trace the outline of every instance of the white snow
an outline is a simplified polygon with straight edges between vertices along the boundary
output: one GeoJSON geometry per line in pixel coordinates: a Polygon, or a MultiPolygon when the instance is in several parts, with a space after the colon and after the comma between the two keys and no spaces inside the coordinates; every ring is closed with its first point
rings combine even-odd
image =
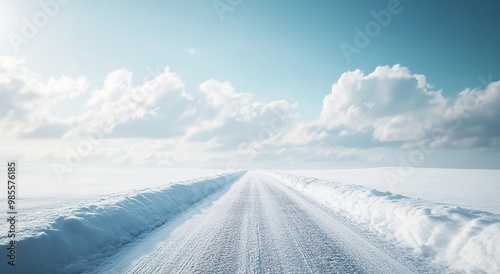
{"type": "Polygon", "coordinates": [[[386,168],[344,169],[320,170],[281,170],[281,172],[308,177],[312,177],[347,184],[354,184],[383,191],[387,191],[415,198],[418,198],[439,203],[452,204],[471,209],[475,209],[500,214],[500,170],[468,169],[413,168],[386,167],[386,168]]]}
{"type": "MultiPolygon", "coordinates": [[[[72,212],[90,204],[107,204],[119,201],[125,196],[130,196],[146,190],[161,188],[177,182],[218,175],[224,173],[220,170],[200,169],[183,169],[128,167],[118,167],[106,168],[81,166],[63,175],[63,181],[59,181],[51,165],[25,165],[21,163],[18,166],[18,191],[17,201],[18,217],[22,225],[18,226],[16,236],[19,239],[36,234],[41,230],[49,228],[50,223],[61,216],[70,216],[72,212]]],[[[0,203],[5,205],[6,191],[0,194],[0,203]]],[[[0,176],[6,177],[5,171],[1,170],[0,176]]],[[[0,243],[4,236],[0,234],[0,243]]]]}
{"type": "MultiPolygon", "coordinates": [[[[191,205],[241,177],[242,173],[226,173],[220,170],[141,168],[114,168],[80,167],[65,175],[60,183],[50,165],[24,165],[20,163],[18,171],[18,209],[16,238],[18,254],[18,265],[13,273],[42,272],[56,273],[60,272],[71,273],[82,271],[115,253],[128,243],[133,242],[169,221],[175,215],[191,207],[191,205]]],[[[500,170],[417,169],[403,172],[397,168],[375,168],[368,169],[265,172],[270,176],[364,227],[412,251],[416,257],[430,259],[454,272],[477,273],[500,273],[500,170]]],[[[0,233],[0,249],[6,250],[7,237],[5,233],[0,233]]],[[[12,269],[5,263],[0,265],[0,273],[11,273],[12,269]]],[[[0,196],[0,204],[6,204],[6,190],[0,196]]],[[[5,171],[0,171],[0,176],[6,177],[5,171]]]]}
{"type": "Polygon", "coordinates": [[[351,228],[352,222],[346,223],[344,218],[340,219],[329,211],[263,174],[250,171],[238,181],[214,195],[216,199],[209,199],[197,204],[176,217],[172,221],[121,250],[94,269],[89,273],[347,273],[437,273],[437,269],[430,267],[427,260],[414,262],[411,252],[400,248],[388,250],[386,245],[382,251],[351,228]]]}
{"type": "Polygon", "coordinates": [[[482,211],[467,209],[454,205],[449,205],[407,197],[389,192],[383,192],[357,185],[334,182],[276,172],[267,172],[268,175],[287,185],[333,210],[351,219],[388,238],[393,239],[413,249],[417,255],[432,258],[436,263],[445,265],[454,271],[469,273],[500,273],[500,215],[482,211]]]}
{"type": "MultiPolygon", "coordinates": [[[[150,178],[156,172],[138,173],[136,177],[126,177],[127,171],[114,169],[116,182],[106,183],[106,176],[98,177],[104,181],[99,185],[95,179],[69,182],[74,186],[79,186],[73,192],[70,185],[59,190],[60,196],[49,195],[50,189],[39,194],[28,186],[38,181],[26,177],[33,176],[36,172],[29,175],[20,168],[18,181],[22,188],[22,199],[19,199],[20,209],[18,213],[17,233],[16,237],[18,254],[16,268],[11,268],[5,263],[0,265],[0,273],[41,273],[71,273],[80,272],[94,262],[112,253],[135,238],[162,225],[175,215],[217,190],[242,176],[243,172],[228,173],[213,177],[196,179],[177,183],[167,179],[169,170],[163,170],[163,183],[150,178]],[[89,182],[89,189],[85,188],[85,182],[89,182]],[[123,171],[121,175],[117,176],[117,171],[123,171]],[[116,183],[124,182],[123,187],[116,183]]],[[[171,174],[170,178],[192,178],[202,173],[208,174],[212,171],[177,170],[177,177],[171,174]]],[[[6,250],[7,235],[0,234],[0,249],[6,250]]],[[[102,175],[112,171],[89,169],[90,173],[102,175]]],[[[127,174],[130,175],[142,169],[135,169],[127,174]]],[[[43,184],[45,180],[37,180],[43,184]]]]}

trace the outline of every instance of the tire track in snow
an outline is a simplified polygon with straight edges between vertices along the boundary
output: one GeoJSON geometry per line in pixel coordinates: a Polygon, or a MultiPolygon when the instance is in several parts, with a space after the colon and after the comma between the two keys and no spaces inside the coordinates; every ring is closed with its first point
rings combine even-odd
{"type": "Polygon", "coordinates": [[[273,179],[257,172],[249,172],[213,201],[206,204],[194,214],[187,214],[185,218],[175,224],[169,224],[159,229],[132,247],[127,247],[96,270],[96,273],[267,273],[410,273],[411,270],[392,258],[395,254],[387,254],[371,244],[337,220],[334,215],[273,179]]]}
{"type": "MultiPolygon", "coordinates": [[[[268,200],[273,201],[276,205],[272,207],[278,209],[275,216],[280,219],[280,225],[286,231],[285,235],[289,235],[300,254],[307,268],[299,269],[303,273],[361,273],[363,272],[355,258],[346,253],[338,243],[329,238],[329,235],[310,218],[305,211],[298,207],[297,203],[291,199],[293,193],[287,195],[274,184],[270,183],[262,184],[264,189],[262,193],[268,200]]],[[[261,181],[266,181],[268,178],[261,178],[261,181]]]]}

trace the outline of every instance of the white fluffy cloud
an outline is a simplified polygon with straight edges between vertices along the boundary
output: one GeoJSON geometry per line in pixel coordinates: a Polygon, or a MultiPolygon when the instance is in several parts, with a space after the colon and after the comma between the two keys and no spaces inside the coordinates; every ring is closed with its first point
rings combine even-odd
{"type": "Polygon", "coordinates": [[[126,138],[141,137],[152,138],[167,137],[175,131],[174,127],[180,126],[178,121],[182,119],[182,113],[192,99],[184,90],[184,85],[178,76],[167,68],[164,72],[160,74],[153,79],[135,86],[131,84],[132,73],[122,69],[109,74],[102,88],[93,92],[91,98],[87,101],[87,105],[98,106],[98,110],[86,112],[76,117],[68,118],[73,127],[64,136],[76,136],[85,132],[99,131],[107,138],[126,138]]]}
{"type": "Polygon", "coordinates": [[[332,93],[324,98],[322,111],[319,124],[329,129],[338,129],[342,135],[348,135],[370,133],[375,141],[385,142],[394,141],[414,141],[423,138],[428,130],[436,126],[446,105],[446,100],[439,91],[433,91],[423,75],[411,74],[407,68],[396,65],[392,67],[377,67],[374,72],[367,75],[358,70],[351,72],[344,73],[333,86],[332,93]]]}
{"type": "Polygon", "coordinates": [[[130,90],[132,86],[132,76],[133,74],[125,69],[120,69],[109,74],[105,80],[104,84],[102,88],[93,92],[92,96],[87,102],[87,106],[93,106],[99,103],[103,103],[114,100],[119,96],[128,90],[130,90]]]}
{"type": "Polygon", "coordinates": [[[53,132],[40,130],[41,137],[56,136],[64,131],[65,125],[51,115],[50,112],[51,108],[65,101],[76,97],[84,93],[87,89],[88,83],[84,77],[79,77],[75,79],[64,76],[60,78],[55,78],[51,77],[46,81],[42,81],[40,75],[30,71],[25,67],[24,60],[19,60],[7,57],[0,57],[0,128],[4,133],[8,133],[16,135],[27,135],[32,134],[44,127],[49,127],[53,132]]]}
{"type": "Polygon", "coordinates": [[[327,167],[334,162],[383,164],[394,151],[425,144],[434,148],[462,149],[463,148],[500,147],[500,82],[491,83],[486,87],[464,90],[454,97],[446,98],[440,90],[435,90],[422,75],[412,73],[408,68],[399,65],[378,67],[368,75],[358,70],[344,73],[333,85],[331,93],[324,98],[320,117],[311,121],[299,121],[298,116],[298,104],[282,100],[265,103],[255,101],[251,93],[238,91],[228,82],[222,82],[212,79],[202,83],[197,90],[186,90],[181,78],[168,68],[151,79],[139,84],[133,84],[133,72],[122,69],[109,73],[101,87],[91,88],[85,77],[72,78],[65,76],[45,79],[27,68],[23,60],[0,56],[0,136],[10,136],[0,140],[6,144],[0,151],[2,158],[17,157],[65,162],[83,147],[82,143],[92,136],[100,139],[83,155],[89,159],[99,159],[103,162],[173,166],[205,165],[214,167],[237,163],[243,166],[252,166],[251,162],[277,167],[292,164],[313,167],[327,167]],[[57,117],[53,114],[56,108],[60,108],[57,117]],[[61,107],[73,111],[60,112],[61,107]]]}
{"type": "Polygon", "coordinates": [[[219,82],[215,80],[209,80],[201,84],[198,90],[186,91],[184,85],[179,76],[167,68],[152,79],[140,84],[132,84],[133,73],[124,69],[111,72],[101,86],[92,90],[84,77],[74,79],[69,77],[49,78],[46,82],[37,74],[30,72],[22,60],[3,58],[0,62],[0,95],[1,99],[0,130],[4,134],[8,134],[18,142],[23,139],[32,140],[44,138],[46,142],[60,142],[65,144],[60,151],[54,152],[54,156],[65,161],[65,157],[79,149],[79,140],[84,140],[90,136],[101,139],[98,145],[85,153],[87,158],[94,158],[99,156],[119,158],[120,162],[137,163],[157,163],[197,161],[210,161],[214,159],[231,159],[236,155],[238,148],[251,142],[267,140],[281,133],[285,119],[289,123],[295,119],[297,105],[282,101],[263,103],[254,101],[251,94],[238,92],[229,82],[219,82]],[[57,118],[52,113],[54,107],[64,104],[67,109],[79,109],[82,101],[86,108],[79,113],[70,112],[57,118]],[[111,146],[110,140],[122,147],[111,146]],[[130,150],[131,144],[137,149],[130,150]]]}
{"type": "Polygon", "coordinates": [[[447,109],[443,118],[446,122],[444,129],[436,140],[439,143],[444,143],[450,146],[457,147],[498,147],[500,143],[500,82],[494,82],[482,89],[466,89],[459,93],[447,109]]]}
{"type": "Polygon", "coordinates": [[[209,80],[200,85],[200,92],[205,101],[200,107],[199,123],[191,127],[187,135],[188,139],[200,141],[201,140],[205,141],[215,137],[229,149],[236,149],[239,145],[257,141],[261,143],[281,134],[290,124],[294,123],[297,117],[296,112],[297,104],[291,104],[284,100],[271,102],[266,104],[254,101],[251,93],[239,93],[234,89],[228,81],[223,83],[213,80],[209,80]]]}
{"type": "Polygon", "coordinates": [[[378,67],[371,73],[366,75],[359,70],[344,73],[332,87],[332,92],[324,98],[321,115],[317,122],[318,126],[329,132],[329,137],[324,138],[336,142],[338,146],[357,138],[365,144],[358,143],[357,147],[362,147],[369,143],[373,146],[386,146],[392,143],[398,146],[406,146],[410,143],[417,143],[424,142],[436,147],[458,147],[487,146],[498,144],[498,138],[500,134],[498,118],[500,102],[500,82],[492,83],[483,89],[464,90],[455,98],[447,98],[438,90],[434,90],[423,75],[413,74],[405,67],[396,65],[392,67],[386,66],[378,67]]]}

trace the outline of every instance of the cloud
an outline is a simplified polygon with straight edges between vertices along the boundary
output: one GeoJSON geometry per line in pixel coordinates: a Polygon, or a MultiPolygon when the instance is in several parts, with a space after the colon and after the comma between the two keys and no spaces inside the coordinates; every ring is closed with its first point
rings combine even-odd
{"type": "Polygon", "coordinates": [[[487,148],[491,153],[499,152],[500,145],[500,82],[494,82],[485,87],[464,90],[452,97],[445,97],[440,90],[436,90],[426,79],[424,75],[414,74],[407,68],[400,65],[377,67],[373,72],[366,74],[359,70],[344,73],[333,85],[331,93],[324,98],[321,113],[317,120],[306,122],[295,122],[286,132],[272,140],[280,155],[273,158],[286,159],[287,163],[302,163],[310,167],[320,167],[329,162],[342,163],[352,162],[357,167],[365,164],[386,165],[396,165],[404,152],[425,147],[438,159],[443,159],[454,150],[470,151],[471,159],[456,159],[470,167],[483,153],[481,149],[487,148]]]}
{"type": "Polygon", "coordinates": [[[466,89],[459,93],[450,105],[451,105],[446,111],[443,119],[446,123],[443,131],[437,139],[436,137],[436,142],[455,147],[498,147],[500,143],[500,107],[500,82],[492,82],[486,88],[466,89]]]}
{"type": "Polygon", "coordinates": [[[29,159],[68,161],[68,151],[77,151],[78,143],[92,135],[102,139],[86,155],[87,160],[108,163],[173,166],[205,166],[214,167],[227,165],[289,167],[293,166],[322,167],[343,163],[363,165],[392,163],[397,153],[424,144],[432,148],[461,149],[500,148],[500,82],[494,82],[485,87],[464,90],[452,97],[446,97],[429,83],[424,75],[412,73],[409,69],[400,65],[378,67],[366,74],[359,70],[344,73],[332,86],[331,93],[324,97],[320,116],[310,121],[301,121],[298,114],[299,104],[281,100],[264,103],[256,101],[251,93],[238,91],[231,83],[211,79],[201,83],[198,89],[187,90],[179,75],[167,68],[143,83],[133,83],[133,72],[121,69],[109,73],[101,86],[90,90],[86,77],[48,77],[45,81],[40,75],[29,70],[22,59],[0,57],[0,131],[12,147],[0,149],[1,156],[21,157],[29,159]]]}
{"type": "Polygon", "coordinates": [[[297,120],[297,104],[292,104],[283,100],[268,103],[254,102],[252,94],[237,92],[233,86],[228,82],[220,82],[212,79],[205,82],[200,85],[199,90],[202,100],[199,104],[199,109],[197,123],[190,127],[186,135],[186,140],[197,141],[206,141],[216,138],[220,144],[224,144],[219,149],[223,151],[236,150],[243,145],[247,145],[251,142],[257,142],[261,143],[268,142],[273,138],[281,134],[292,124],[297,120]]]}
{"type": "Polygon", "coordinates": [[[391,66],[377,67],[371,74],[365,75],[359,70],[344,73],[337,82],[333,85],[332,92],[324,98],[319,124],[329,130],[338,129],[340,135],[371,134],[374,141],[387,142],[400,142],[415,141],[424,137],[427,131],[434,127],[445,109],[447,102],[439,91],[433,91],[423,75],[413,74],[406,68],[399,65],[391,66]]]}
{"type": "MultiPolygon", "coordinates": [[[[322,111],[318,120],[309,127],[315,132],[322,131],[327,133],[328,137],[318,138],[329,145],[385,147],[383,146],[408,147],[423,142],[435,147],[448,147],[455,148],[498,145],[500,134],[499,110],[500,104],[500,82],[491,83],[483,89],[467,89],[461,92],[454,98],[447,98],[438,90],[434,90],[432,85],[428,83],[424,75],[410,73],[409,69],[400,65],[377,67],[374,71],[366,75],[359,70],[344,73],[333,86],[331,93],[324,98],[322,111]]],[[[318,140],[312,133],[302,139],[318,140]]],[[[308,130],[300,130],[302,135],[308,130]]]]}
{"type": "Polygon", "coordinates": [[[191,55],[196,55],[198,52],[196,49],[192,48],[187,48],[187,52],[191,55]]]}
{"type": "MultiPolygon", "coordinates": [[[[101,156],[115,158],[120,162],[137,163],[168,162],[207,161],[214,159],[229,159],[230,155],[234,157],[239,153],[238,148],[251,142],[263,143],[280,134],[286,129],[285,121],[291,125],[297,117],[297,104],[292,104],[284,100],[265,103],[255,101],[250,93],[239,92],[228,82],[220,82],[213,79],[202,83],[198,90],[187,91],[179,76],[168,68],[151,79],[140,84],[132,84],[133,73],[124,69],[117,70],[108,74],[102,86],[89,90],[85,77],[70,78],[66,76],[44,80],[37,74],[31,72],[22,61],[11,58],[1,60],[0,93],[2,105],[0,131],[7,133],[19,140],[53,139],[54,143],[60,142],[70,147],[90,136],[97,136],[103,139],[97,147],[85,154],[88,159],[101,156]],[[72,111],[58,114],[57,118],[53,115],[54,107],[63,104],[72,111]],[[124,146],[110,149],[108,139],[124,146]],[[77,105],[83,102],[88,109],[82,109],[77,105]],[[129,144],[134,144],[135,149],[131,152],[129,144]]],[[[55,152],[53,156],[61,160],[68,158],[67,153],[55,152]]],[[[77,150],[74,148],[61,147],[62,151],[77,150]]]]}
{"type": "MultiPolygon", "coordinates": [[[[23,136],[30,136],[37,137],[36,131],[47,132],[41,128],[49,124],[53,129],[65,127],[60,121],[52,116],[50,112],[53,107],[60,104],[65,101],[79,96],[86,92],[88,85],[87,81],[85,77],[72,78],[64,76],[57,78],[51,77],[46,81],[42,81],[40,75],[32,72],[25,67],[24,60],[7,57],[0,57],[0,125],[0,129],[5,133],[23,136]]],[[[59,134],[51,134],[55,137],[59,137],[59,134]]],[[[44,132],[40,137],[48,135],[44,132]]],[[[60,130],[55,130],[54,133],[60,132],[60,130]]]]}
{"type": "Polygon", "coordinates": [[[87,102],[87,106],[93,106],[99,103],[103,103],[117,98],[116,97],[130,89],[132,85],[132,73],[124,69],[120,69],[109,74],[105,80],[104,84],[102,88],[93,92],[92,96],[87,102]]]}
{"type": "Polygon", "coordinates": [[[158,138],[167,137],[172,134],[180,134],[178,128],[183,127],[183,123],[187,121],[187,117],[184,113],[192,98],[184,90],[184,85],[177,75],[166,68],[163,72],[150,80],[135,86],[131,84],[132,73],[122,69],[109,74],[102,88],[94,92],[87,102],[88,105],[99,105],[98,110],[90,111],[68,119],[73,126],[65,135],[66,137],[77,136],[90,131],[101,131],[106,138],[134,138],[138,137],[149,138],[158,138]]]}

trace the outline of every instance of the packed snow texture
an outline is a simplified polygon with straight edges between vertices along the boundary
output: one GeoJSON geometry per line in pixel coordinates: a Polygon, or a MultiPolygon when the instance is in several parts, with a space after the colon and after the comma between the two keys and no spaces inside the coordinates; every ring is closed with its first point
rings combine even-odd
{"type": "MultiPolygon", "coordinates": [[[[17,266],[13,268],[5,263],[0,265],[0,273],[80,273],[113,253],[122,246],[130,242],[135,238],[164,224],[176,214],[182,211],[221,188],[239,179],[245,172],[235,172],[213,177],[173,184],[163,187],[130,193],[102,199],[98,202],[83,205],[54,219],[47,226],[17,240],[17,266]]],[[[6,250],[7,239],[5,235],[0,237],[0,249],[6,250]]]]}
{"type": "Polygon", "coordinates": [[[446,265],[450,270],[468,273],[500,273],[500,215],[482,211],[470,210],[455,206],[436,203],[367,188],[357,185],[351,185],[276,172],[267,172],[266,174],[331,209],[353,220],[386,237],[397,241],[413,249],[418,255],[432,258],[437,264],[446,265]]]}
{"type": "MultiPolygon", "coordinates": [[[[192,180],[199,178],[212,177],[223,174],[223,170],[197,169],[126,167],[97,167],[81,166],[63,174],[61,182],[52,166],[44,164],[39,165],[18,163],[18,194],[16,203],[17,207],[19,224],[17,228],[16,238],[19,240],[36,234],[43,229],[48,229],[53,221],[60,216],[69,216],[75,211],[90,204],[103,205],[120,201],[125,196],[131,196],[144,191],[158,189],[177,182],[192,180]]],[[[6,191],[0,194],[0,204],[6,204],[6,191]]],[[[4,178],[7,176],[5,170],[0,170],[0,176],[4,178]]],[[[0,235],[0,243],[4,235],[0,235]]]]}
{"type": "Polygon", "coordinates": [[[285,173],[348,184],[355,184],[385,192],[396,193],[414,198],[418,198],[439,203],[451,204],[466,208],[480,210],[500,214],[500,174],[500,170],[474,169],[454,169],[399,167],[385,167],[380,168],[341,169],[321,170],[281,170],[285,173]]]}

